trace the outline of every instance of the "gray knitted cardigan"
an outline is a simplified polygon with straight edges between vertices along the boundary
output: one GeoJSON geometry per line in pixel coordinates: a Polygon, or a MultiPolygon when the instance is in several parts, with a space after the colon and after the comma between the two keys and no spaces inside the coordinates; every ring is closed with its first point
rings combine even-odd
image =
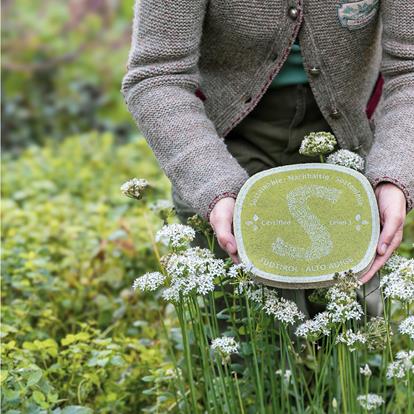
{"type": "Polygon", "coordinates": [[[136,0],[131,47],[121,90],[128,108],[155,154],[161,166],[184,201],[206,218],[220,197],[236,196],[248,175],[227,150],[224,139],[228,132],[254,108],[285,61],[295,38],[299,36],[306,71],[317,103],[336,136],[340,147],[356,151],[367,158],[366,175],[374,187],[381,181],[392,182],[402,189],[407,199],[407,211],[413,208],[414,185],[414,0],[408,0],[210,0],[136,0]],[[372,118],[367,113],[367,106],[372,108],[379,71],[384,79],[382,96],[372,118]]]}

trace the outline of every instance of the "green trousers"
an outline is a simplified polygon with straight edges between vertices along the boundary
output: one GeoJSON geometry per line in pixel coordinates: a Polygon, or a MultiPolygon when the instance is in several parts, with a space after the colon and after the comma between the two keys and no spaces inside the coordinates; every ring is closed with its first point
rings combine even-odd
{"type": "MultiPolygon", "coordinates": [[[[269,88],[252,111],[226,136],[225,141],[228,149],[250,176],[258,172],[271,168],[284,165],[319,161],[319,159],[300,155],[298,151],[304,136],[311,132],[324,131],[333,132],[321,113],[308,83],[276,88],[269,88]]],[[[278,289],[281,296],[296,302],[299,307],[307,317],[312,317],[317,313],[324,310],[324,306],[309,302],[309,296],[314,289],[278,289]]],[[[367,306],[367,313],[371,316],[378,316],[383,312],[379,289],[379,276],[377,275],[357,292],[359,300],[363,300],[364,290],[367,306]]],[[[195,213],[179,196],[173,187],[172,197],[179,218],[183,223],[195,213]]],[[[195,244],[206,248],[206,242],[200,237],[195,240],[195,244]]],[[[226,253],[218,247],[216,251],[216,255],[223,258],[228,257],[226,253]]]]}

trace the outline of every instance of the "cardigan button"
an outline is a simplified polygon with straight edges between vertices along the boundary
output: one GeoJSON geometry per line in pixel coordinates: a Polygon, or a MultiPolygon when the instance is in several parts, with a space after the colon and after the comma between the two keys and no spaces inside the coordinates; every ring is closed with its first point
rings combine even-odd
{"type": "Polygon", "coordinates": [[[320,69],[316,67],[312,67],[309,69],[309,73],[313,76],[315,76],[315,77],[319,75],[321,71],[320,70],[320,69]]]}
{"type": "Polygon", "coordinates": [[[250,103],[252,101],[252,97],[250,95],[245,101],[246,104],[250,103]]]}
{"type": "Polygon", "coordinates": [[[330,117],[334,119],[339,119],[341,116],[340,112],[336,109],[333,109],[330,114],[330,117]]]}
{"type": "Polygon", "coordinates": [[[297,8],[295,7],[290,7],[288,11],[288,13],[289,17],[293,20],[296,20],[299,14],[299,12],[297,8]]]}

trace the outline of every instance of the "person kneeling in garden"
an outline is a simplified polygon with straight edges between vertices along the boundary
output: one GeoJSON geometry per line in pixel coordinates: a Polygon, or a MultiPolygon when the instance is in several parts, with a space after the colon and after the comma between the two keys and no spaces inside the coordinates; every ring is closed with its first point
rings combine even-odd
{"type": "MultiPolygon", "coordinates": [[[[235,198],[246,179],[257,172],[284,165],[319,161],[318,157],[299,154],[302,139],[312,131],[324,131],[335,135],[339,148],[353,151],[366,159],[364,173],[375,189],[382,227],[374,263],[361,280],[366,283],[368,313],[380,314],[377,273],[401,242],[405,215],[413,206],[414,182],[412,170],[414,147],[414,4],[403,0],[364,1],[366,8],[358,8],[353,2],[297,0],[293,2],[277,0],[260,5],[256,2],[189,0],[160,1],[136,0],[131,49],[121,90],[130,111],[173,185],[173,201],[182,223],[196,213],[208,220],[217,236],[221,256],[228,255],[238,263],[237,246],[231,229],[235,198]]],[[[294,300],[305,314],[315,314],[317,310],[308,298],[310,291],[280,289],[281,295],[294,300]]]]}

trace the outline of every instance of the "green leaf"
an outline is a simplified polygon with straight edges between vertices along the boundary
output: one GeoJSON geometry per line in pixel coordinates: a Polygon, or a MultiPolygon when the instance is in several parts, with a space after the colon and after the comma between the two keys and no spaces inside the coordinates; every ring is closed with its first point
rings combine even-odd
{"type": "Polygon", "coordinates": [[[27,379],[27,386],[31,386],[38,383],[42,376],[42,371],[40,370],[36,370],[31,373],[27,379]]]}
{"type": "Polygon", "coordinates": [[[9,372],[6,370],[1,370],[0,373],[0,382],[1,384],[7,379],[8,375],[9,372]]]}
{"type": "Polygon", "coordinates": [[[88,408],[89,407],[75,406],[67,406],[62,410],[60,414],[93,414],[93,413],[92,409],[88,408]]]}
{"type": "Polygon", "coordinates": [[[8,401],[13,401],[19,399],[19,391],[15,390],[7,389],[3,389],[2,391],[4,398],[8,401]]]}
{"type": "Polygon", "coordinates": [[[44,395],[44,394],[39,391],[35,390],[32,395],[33,399],[37,404],[42,405],[44,402],[45,404],[46,399],[44,395]]]}

